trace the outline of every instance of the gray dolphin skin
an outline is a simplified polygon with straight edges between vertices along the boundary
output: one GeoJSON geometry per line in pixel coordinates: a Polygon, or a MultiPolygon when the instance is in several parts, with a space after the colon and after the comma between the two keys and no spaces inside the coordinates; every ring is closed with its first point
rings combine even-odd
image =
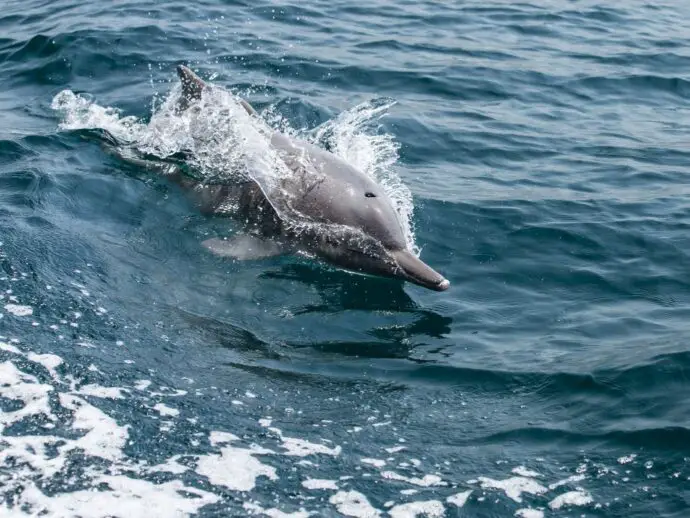
{"type": "MultiPolygon", "coordinates": [[[[357,272],[401,279],[435,291],[445,291],[451,283],[408,250],[399,216],[383,189],[367,175],[333,154],[315,145],[289,138],[279,132],[273,132],[270,144],[293,173],[281,181],[279,192],[268,197],[257,182],[250,181],[228,185],[204,184],[181,172],[172,174],[173,179],[193,194],[201,210],[207,213],[233,216],[246,224],[246,233],[229,239],[209,239],[203,244],[215,254],[242,259],[264,257],[286,252],[302,251],[342,268],[357,272]],[[296,222],[282,214],[273,196],[285,196],[293,213],[300,216],[296,222]],[[231,211],[223,208],[233,206],[231,211]]],[[[208,86],[186,66],[178,65],[177,70],[182,86],[182,93],[177,105],[177,110],[185,110],[199,100],[208,86]]],[[[250,115],[259,116],[246,101],[239,100],[250,115]]]]}

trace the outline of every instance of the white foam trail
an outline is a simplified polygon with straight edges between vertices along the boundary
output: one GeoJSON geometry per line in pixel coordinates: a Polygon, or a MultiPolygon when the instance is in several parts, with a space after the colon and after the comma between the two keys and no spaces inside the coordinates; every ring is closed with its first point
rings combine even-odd
{"type": "Polygon", "coordinates": [[[496,480],[485,477],[479,477],[482,488],[499,489],[503,490],[508,497],[519,503],[522,503],[521,493],[527,493],[537,495],[545,493],[549,490],[531,478],[521,477],[518,476],[509,478],[505,480],[496,480]]]}
{"type": "Polygon", "coordinates": [[[108,416],[99,409],[89,404],[84,400],[71,394],[59,393],[59,401],[64,408],[73,411],[73,428],[87,433],[66,447],[71,450],[80,449],[89,455],[114,462],[123,458],[122,450],[127,442],[129,426],[119,426],[115,420],[108,416]]]}
{"type": "Polygon", "coordinates": [[[529,508],[522,508],[524,509],[519,509],[515,512],[514,516],[521,518],[544,518],[544,513],[540,510],[529,508]]]}
{"type": "Polygon", "coordinates": [[[322,444],[318,444],[307,441],[303,439],[289,437],[285,437],[280,429],[274,427],[270,427],[269,430],[279,436],[282,442],[282,447],[287,450],[285,455],[290,456],[297,456],[301,457],[316,454],[323,454],[333,456],[339,456],[342,450],[342,447],[338,445],[332,448],[322,444]]]}
{"type": "Polygon", "coordinates": [[[415,485],[423,487],[438,486],[448,485],[439,476],[430,474],[425,475],[421,478],[415,477],[406,477],[395,472],[391,471],[385,471],[380,474],[385,479],[387,479],[406,482],[415,485]]]}
{"type": "Polygon", "coordinates": [[[159,484],[154,484],[144,480],[133,479],[125,476],[101,475],[93,480],[93,484],[107,484],[111,491],[95,491],[91,489],[66,493],[60,493],[49,497],[39,490],[33,482],[28,482],[21,495],[21,501],[25,504],[42,510],[46,516],[78,516],[82,518],[103,518],[105,509],[112,510],[107,515],[127,517],[144,516],[151,518],[185,517],[196,512],[205,505],[217,502],[220,498],[211,493],[187,486],[177,480],[159,484]],[[181,495],[178,491],[185,491],[198,497],[191,499],[181,495]]]}
{"type": "Polygon", "coordinates": [[[155,410],[162,416],[168,416],[175,417],[179,416],[179,410],[168,406],[163,403],[158,403],[152,408],[155,410]]]}
{"type": "Polygon", "coordinates": [[[467,491],[461,492],[454,495],[449,496],[446,500],[447,502],[456,506],[460,508],[465,505],[469,497],[473,491],[468,489],[467,491]]]}
{"type": "Polygon", "coordinates": [[[391,454],[396,453],[402,451],[406,449],[408,449],[404,446],[396,446],[394,447],[387,448],[384,450],[391,454]]]}
{"type": "MultiPolygon", "coordinates": [[[[48,370],[53,378],[57,380],[57,376],[56,368],[62,364],[63,360],[59,356],[52,354],[39,354],[31,352],[26,355],[29,360],[40,364],[48,370]]],[[[18,349],[16,353],[19,353],[18,349]]]]}
{"type": "Polygon", "coordinates": [[[106,387],[91,384],[80,387],[76,393],[82,395],[112,399],[124,399],[123,389],[118,387],[106,387]]]}
{"type": "Polygon", "coordinates": [[[155,465],[147,469],[148,472],[166,472],[175,474],[179,474],[187,472],[190,468],[186,466],[179,463],[180,456],[176,455],[167,460],[163,463],[155,465]]]}
{"type": "Polygon", "coordinates": [[[362,458],[361,461],[362,463],[371,465],[375,467],[380,468],[384,467],[386,465],[386,461],[381,459],[366,458],[362,458]]]}
{"type": "Polygon", "coordinates": [[[256,446],[249,449],[241,448],[229,445],[229,443],[240,441],[238,436],[227,432],[213,431],[209,434],[209,441],[213,446],[224,445],[221,449],[220,454],[211,454],[199,457],[196,471],[200,474],[206,476],[213,485],[220,485],[238,491],[248,491],[254,488],[258,477],[263,476],[271,480],[278,480],[275,468],[262,463],[253,456],[257,454],[273,454],[273,451],[256,446]]]}
{"type": "Polygon", "coordinates": [[[138,380],[134,385],[137,390],[144,391],[150,386],[152,382],[149,380],[138,380]]]}
{"type": "Polygon", "coordinates": [[[576,474],[578,475],[573,475],[567,478],[553,483],[548,486],[550,490],[555,489],[563,485],[569,484],[575,482],[579,482],[586,479],[586,476],[583,474],[576,474]]]}
{"type": "Polygon", "coordinates": [[[581,506],[589,504],[593,502],[593,500],[590,494],[583,490],[577,490],[562,494],[553,499],[549,504],[549,507],[554,510],[558,510],[565,506],[581,506]]]}
{"type": "Polygon", "coordinates": [[[617,460],[619,464],[627,464],[633,462],[637,456],[638,455],[633,453],[629,455],[618,458],[617,460]]]}
{"type": "Polygon", "coordinates": [[[133,116],[123,117],[118,109],[110,107],[103,107],[96,104],[85,95],[78,95],[68,89],[60,92],[52,99],[51,108],[59,112],[64,118],[58,127],[64,130],[91,129],[105,129],[119,140],[126,143],[136,142],[144,136],[147,126],[133,116]]]}
{"type": "Polygon", "coordinates": [[[399,505],[390,509],[389,513],[392,518],[415,518],[421,516],[425,516],[429,518],[442,518],[445,513],[445,509],[442,503],[436,500],[432,500],[430,501],[417,501],[399,505]]]}
{"type": "MultiPolygon", "coordinates": [[[[77,390],[78,382],[69,374],[60,374],[66,367],[59,355],[24,352],[15,345],[0,341],[0,352],[8,359],[0,363],[0,398],[13,401],[12,409],[0,413],[0,497],[5,499],[0,515],[35,515],[43,511],[49,516],[100,516],[102,509],[112,509],[115,516],[186,516],[220,500],[218,493],[228,489],[244,493],[255,489],[258,479],[278,481],[278,470],[256,458],[261,455],[290,457],[329,456],[328,470],[341,452],[341,446],[320,444],[285,436],[281,430],[271,425],[271,417],[262,418],[258,426],[272,434],[266,439],[276,445],[273,449],[253,444],[246,446],[238,435],[225,431],[209,431],[208,443],[214,451],[202,454],[192,452],[174,455],[154,465],[127,457],[126,448],[133,439],[129,425],[118,421],[90,403],[84,396],[127,400],[138,395],[133,388],[104,387],[94,384],[83,385],[77,390]],[[209,489],[202,490],[188,486],[180,479],[157,484],[141,477],[163,473],[168,477],[186,474],[207,478],[209,489]],[[68,474],[90,489],[44,494],[43,487],[57,487],[68,474]],[[31,426],[29,435],[17,436],[13,427],[20,422],[43,423],[31,426]],[[25,371],[26,362],[32,362],[34,375],[25,371]],[[61,433],[50,432],[60,426],[61,433]],[[34,374],[43,370],[48,374],[34,374]]],[[[400,491],[406,498],[416,494],[421,500],[396,505],[392,500],[385,504],[391,517],[442,516],[445,511],[442,501],[423,499],[433,495],[458,508],[465,506],[472,490],[456,493],[437,486],[450,485],[437,475],[426,475],[421,478],[404,476],[392,471],[381,472],[378,483],[405,482],[417,485],[416,489],[400,491]]],[[[318,496],[302,496],[304,502],[326,499],[344,516],[378,518],[384,513],[375,508],[363,494],[348,488],[353,476],[342,476],[335,480],[303,476],[302,487],[318,496]]],[[[480,483],[483,488],[501,490],[514,501],[521,502],[523,493],[541,496],[564,485],[586,480],[587,464],[581,464],[574,475],[544,486],[533,478],[539,474],[518,465],[513,472],[531,476],[514,476],[505,480],[495,480],[483,477],[469,483],[480,483]]],[[[592,504],[592,496],[584,489],[577,487],[571,491],[549,498],[548,508],[555,510],[592,504]]],[[[265,508],[252,498],[242,504],[247,514],[300,518],[318,514],[323,508],[287,512],[277,508],[265,508]]],[[[178,397],[180,391],[160,386],[160,392],[149,392],[145,398],[178,397]]],[[[514,516],[528,518],[545,516],[541,508],[521,508],[514,516]]],[[[320,464],[303,459],[293,465],[318,471],[320,464]]],[[[144,384],[136,381],[138,388],[149,388],[150,383],[144,384]]],[[[161,402],[159,409],[171,409],[161,402]]]]}
{"type": "Polygon", "coordinates": [[[336,506],[339,513],[346,516],[356,518],[377,518],[381,516],[381,512],[372,506],[368,500],[363,494],[356,491],[341,491],[330,497],[329,502],[336,506]]]}
{"type": "Polygon", "coordinates": [[[233,434],[228,432],[216,431],[211,431],[209,435],[209,440],[210,444],[214,446],[219,445],[225,444],[236,441],[241,440],[237,436],[233,434]]]}
{"type": "MultiPolygon", "coordinates": [[[[49,393],[53,390],[50,385],[38,383],[37,378],[21,371],[10,361],[0,362],[0,378],[3,382],[0,386],[0,397],[23,402],[23,407],[17,410],[0,413],[0,433],[9,426],[29,416],[42,415],[53,421],[54,419],[49,402],[49,393]]],[[[6,453],[1,451],[0,456],[6,453]]]]}
{"type": "MultiPolygon", "coordinates": [[[[55,385],[40,383],[38,378],[21,370],[10,360],[0,363],[0,397],[20,403],[21,409],[0,413],[0,494],[4,500],[0,514],[8,516],[28,515],[102,517],[104,509],[111,509],[114,516],[149,516],[153,517],[184,516],[196,513],[201,507],[218,501],[219,497],[209,492],[186,486],[182,481],[174,481],[158,484],[119,473],[125,470],[133,474],[141,471],[138,465],[127,458],[123,451],[129,439],[129,426],[119,424],[101,410],[90,404],[74,389],[75,382],[70,376],[60,377],[56,370],[63,362],[57,355],[24,353],[17,347],[0,341],[0,350],[41,366],[49,372],[55,385]],[[97,491],[90,489],[46,495],[40,488],[57,484],[53,477],[75,470],[82,484],[107,488],[97,491]],[[31,435],[6,434],[7,427],[26,420],[45,423],[44,430],[50,430],[60,423],[68,425],[71,430],[69,434],[52,435],[33,426],[31,435]],[[191,500],[179,492],[195,495],[191,500]],[[11,494],[12,508],[6,497],[11,494]],[[64,415],[70,416],[65,424],[64,415]],[[59,413],[52,409],[59,406],[59,413]]],[[[117,388],[87,385],[80,390],[92,394],[111,396],[124,394],[117,388]]],[[[171,471],[168,461],[158,470],[149,467],[148,472],[171,471]]],[[[184,467],[177,464],[177,472],[184,467]]]]}
{"type": "Polygon", "coordinates": [[[7,312],[15,316],[20,317],[29,316],[33,314],[33,307],[26,305],[15,304],[9,303],[4,306],[4,307],[7,312]]]}
{"type": "Polygon", "coordinates": [[[270,518],[309,518],[313,513],[303,510],[298,511],[291,513],[287,513],[275,508],[266,509],[254,503],[246,502],[243,505],[244,509],[252,515],[268,516],[270,518]]]}
{"type": "Polygon", "coordinates": [[[307,479],[302,482],[302,486],[307,489],[314,490],[318,489],[321,490],[329,489],[334,490],[338,490],[337,482],[333,480],[317,479],[307,479]]]}
{"type": "Polygon", "coordinates": [[[198,459],[196,472],[207,477],[212,484],[226,487],[232,490],[243,491],[249,491],[255,487],[257,478],[263,476],[271,480],[278,480],[275,468],[262,463],[253,456],[256,453],[263,453],[269,451],[253,451],[228,445],[223,447],[219,455],[213,454],[202,456],[198,459]]]}
{"type": "Polygon", "coordinates": [[[536,478],[542,476],[537,472],[529,469],[524,466],[518,466],[512,470],[512,473],[524,477],[536,478]]]}
{"type": "Polygon", "coordinates": [[[10,344],[5,343],[0,341],[0,350],[1,350],[15,354],[21,354],[21,351],[16,347],[10,344]]]}

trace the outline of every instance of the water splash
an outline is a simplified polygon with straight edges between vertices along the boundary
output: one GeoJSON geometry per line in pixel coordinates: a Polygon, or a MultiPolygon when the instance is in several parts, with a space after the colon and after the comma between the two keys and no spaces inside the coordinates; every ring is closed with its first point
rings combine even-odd
{"type": "Polygon", "coordinates": [[[147,129],[146,125],[134,116],[122,116],[119,109],[112,107],[104,107],[94,103],[90,96],[82,94],[76,94],[70,90],[65,90],[58,93],[52,100],[51,107],[62,115],[63,119],[58,127],[62,130],[97,129],[106,130],[114,136],[117,140],[127,144],[136,142],[144,138],[147,129]]]}
{"type": "Polygon", "coordinates": [[[380,120],[396,102],[390,99],[382,98],[365,102],[343,113],[322,125],[315,131],[311,140],[315,145],[324,144],[330,148],[332,152],[366,173],[377,181],[383,188],[392,201],[396,210],[400,216],[408,248],[419,256],[419,249],[415,243],[413,217],[414,206],[411,192],[396,173],[394,167],[399,157],[399,145],[390,134],[383,133],[380,120]]]}

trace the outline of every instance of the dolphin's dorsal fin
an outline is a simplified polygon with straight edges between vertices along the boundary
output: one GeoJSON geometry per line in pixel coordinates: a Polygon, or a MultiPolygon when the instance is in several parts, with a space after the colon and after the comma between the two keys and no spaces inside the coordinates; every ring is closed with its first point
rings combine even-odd
{"type": "Polygon", "coordinates": [[[178,65],[177,72],[181,82],[182,88],[182,93],[177,102],[176,111],[179,113],[187,109],[191,103],[200,99],[201,99],[202,92],[206,85],[193,71],[184,65],[178,65]]]}
{"type": "MultiPolygon", "coordinates": [[[[180,100],[180,109],[186,109],[190,102],[200,99],[202,91],[208,85],[201,79],[190,69],[184,65],[178,65],[177,70],[182,86],[182,96],[180,100]]],[[[241,104],[248,114],[253,115],[259,115],[248,102],[243,99],[239,99],[241,104]]]]}
{"type": "Polygon", "coordinates": [[[202,90],[207,86],[190,68],[180,64],[177,68],[178,75],[181,81],[182,87],[182,94],[188,101],[192,101],[200,99],[202,90]]]}

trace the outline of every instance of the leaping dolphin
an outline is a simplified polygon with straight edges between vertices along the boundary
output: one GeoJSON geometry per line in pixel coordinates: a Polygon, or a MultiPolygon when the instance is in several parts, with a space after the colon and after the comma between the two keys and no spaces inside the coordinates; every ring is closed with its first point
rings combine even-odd
{"type": "MultiPolygon", "coordinates": [[[[215,254],[243,259],[269,256],[289,251],[303,251],[335,265],[352,271],[402,279],[432,290],[443,291],[449,287],[450,282],[422,261],[408,249],[399,216],[382,187],[366,174],[330,152],[304,141],[292,139],[277,131],[271,135],[270,144],[293,174],[281,180],[278,194],[265,192],[260,183],[252,180],[233,184],[207,184],[179,170],[168,176],[193,194],[202,211],[213,214],[234,216],[246,224],[246,233],[227,239],[209,239],[203,244],[215,254]],[[294,218],[277,209],[280,203],[275,197],[284,197],[294,218]]],[[[186,66],[180,64],[177,69],[183,91],[177,103],[178,112],[187,110],[200,100],[208,85],[186,66]]],[[[244,100],[239,101],[250,115],[258,117],[256,111],[244,100]]]]}

